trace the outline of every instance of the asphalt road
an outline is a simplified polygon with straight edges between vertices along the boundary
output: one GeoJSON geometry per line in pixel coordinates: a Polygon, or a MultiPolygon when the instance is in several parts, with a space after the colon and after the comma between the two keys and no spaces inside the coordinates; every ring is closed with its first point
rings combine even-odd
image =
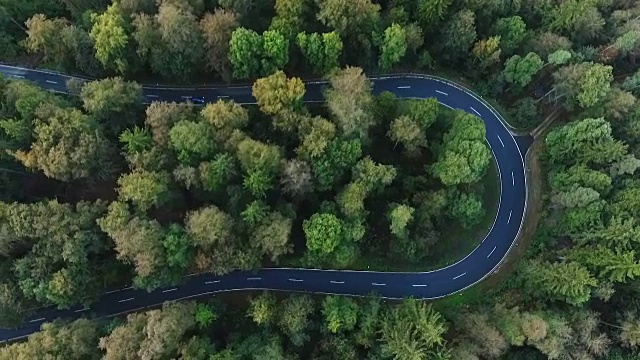
{"type": "MultiPolygon", "coordinates": [[[[531,137],[516,137],[510,132],[496,112],[478,96],[458,85],[443,79],[421,75],[390,75],[372,78],[375,94],[387,90],[402,98],[436,98],[443,106],[466,111],[482,118],[486,125],[488,142],[498,165],[501,187],[499,208],[489,233],[471,253],[454,264],[434,271],[413,273],[276,268],[266,268],[256,272],[236,272],[220,277],[209,274],[200,274],[188,277],[184,283],[176,287],[160,289],[150,293],[130,287],[107,292],[88,308],[81,306],[67,310],[47,308],[40,311],[16,329],[0,329],[0,342],[22,337],[39,330],[41,323],[58,318],[76,318],[83,315],[110,316],[160,304],[166,301],[181,299],[234,290],[263,289],[349,295],[366,295],[374,292],[388,298],[414,297],[432,299],[454,294],[475,284],[493,272],[505,257],[515,242],[522,225],[527,198],[524,161],[523,156],[531,142],[531,137]]],[[[143,91],[145,102],[158,101],[185,101],[190,97],[204,97],[207,102],[223,99],[232,99],[239,103],[247,104],[254,103],[250,85],[177,87],[145,86],[143,91]]],[[[31,81],[46,89],[57,92],[66,92],[66,81],[73,77],[62,74],[0,65],[0,72],[9,78],[31,81]]],[[[305,101],[322,102],[322,90],[326,83],[321,81],[307,81],[305,101]]]]}

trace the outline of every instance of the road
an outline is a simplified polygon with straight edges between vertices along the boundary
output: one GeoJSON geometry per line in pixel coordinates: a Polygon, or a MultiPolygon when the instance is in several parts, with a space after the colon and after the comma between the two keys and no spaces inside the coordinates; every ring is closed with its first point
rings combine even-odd
{"type": "MultiPolygon", "coordinates": [[[[514,137],[495,110],[477,96],[461,86],[443,79],[421,75],[391,75],[371,78],[374,85],[373,92],[389,91],[401,98],[436,98],[444,107],[461,109],[482,118],[487,126],[486,139],[496,159],[501,189],[497,214],[488,234],[470,254],[452,265],[430,272],[389,272],[275,268],[266,268],[256,272],[236,272],[220,277],[209,274],[199,274],[187,277],[185,282],[176,287],[160,289],[150,293],[130,287],[107,292],[88,308],[78,307],[67,310],[47,308],[40,311],[16,329],[0,329],[0,341],[20,338],[38,330],[42,323],[57,318],[76,318],[83,315],[110,316],[160,304],[166,301],[189,298],[226,291],[262,289],[350,295],[366,295],[374,292],[386,298],[414,297],[428,299],[435,299],[456,293],[477,283],[493,272],[503,260],[515,242],[522,226],[527,199],[525,168],[523,156],[531,142],[531,137],[514,137]]],[[[207,102],[223,99],[230,99],[243,104],[255,103],[249,84],[223,86],[179,87],[145,86],[143,90],[145,101],[184,101],[190,97],[204,97],[207,102]]],[[[46,89],[62,93],[66,92],[66,81],[72,77],[62,74],[0,65],[0,72],[9,78],[31,81],[46,89]]],[[[307,81],[305,102],[322,102],[322,90],[326,83],[322,81],[307,81]]]]}

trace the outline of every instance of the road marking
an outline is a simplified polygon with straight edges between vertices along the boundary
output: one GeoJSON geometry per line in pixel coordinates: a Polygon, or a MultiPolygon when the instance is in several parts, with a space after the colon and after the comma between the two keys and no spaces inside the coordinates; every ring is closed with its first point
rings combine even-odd
{"type": "Polygon", "coordinates": [[[44,316],[43,318],[34,319],[29,321],[31,323],[37,322],[45,320],[44,316]]]}
{"type": "Polygon", "coordinates": [[[299,279],[289,278],[288,280],[292,282],[303,282],[303,280],[299,279]]]}
{"type": "Polygon", "coordinates": [[[178,290],[178,288],[173,288],[171,289],[163,290],[162,293],[166,293],[178,290]]]}
{"type": "Polygon", "coordinates": [[[220,281],[221,280],[216,280],[214,281],[205,281],[205,284],[210,284],[219,283],[220,281]]]}
{"type": "Polygon", "coordinates": [[[256,280],[261,280],[261,277],[248,277],[247,280],[251,281],[256,280]]]}
{"type": "Polygon", "coordinates": [[[508,219],[507,223],[509,224],[512,216],[512,210],[510,210],[508,219]]]}
{"type": "Polygon", "coordinates": [[[343,284],[346,282],[342,281],[330,281],[330,283],[335,284],[343,284]]]}
{"type": "Polygon", "coordinates": [[[416,287],[425,287],[428,285],[424,284],[414,284],[411,286],[416,287]]]}
{"type": "Polygon", "coordinates": [[[193,97],[191,96],[181,96],[181,98],[185,99],[189,99],[193,97]]]}
{"type": "Polygon", "coordinates": [[[512,183],[513,186],[515,186],[515,182],[514,173],[515,172],[511,171],[512,183]]]}
{"type": "Polygon", "coordinates": [[[222,95],[218,96],[218,98],[228,98],[230,97],[225,95],[222,95]]]}
{"type": "Polygon", "coordinates": [[[49,80],[46,80],[47,83],[53,84],[57,84],[57,82],[49,80]]]}
{"type": "Polygon", "coordinates": [[[410,86],[399,86],[396,88],[401,89],[408,89],[412,87],[410,86]]]}
{"type": "Polygon", "coordinates": [[[122,299],[124,300],[119,300],[119,303],[122,303],[127,302],[133,300],[134,300],[133,296],[132,298],[122,299]]]}
{"type": "Polygon", "coordinates": [[[498,134],[497,136],[499,140],[502,145],[502,147],[506,147],[505,146],[500,136],[498,134]]]}
{"type": "Polygon", "coordinates": [[[444,106],[448,108],[453,110],[453,107],[443,103],[439,103],[439,104],[444,106]]]}
{"type": "Polygon", "coordinates": [[[437,93],[448,96],[449,95],[445,92],[437,90],[435,90],[437,93]]]}
{"type": "Polygon", "coordinates": [[[487,255],[487,258],[489,258],[493,253],[496,249],[498,247],[494,247],[492,251],[487,255]]]}
{"type": "Polygon", "coordinates": [[[89,310],[89,308],[82,308],[84,309],[75,310],[74,313],[78,313],[83,312],[89,310]]]}
{"type": "Polygon", "coordinates": [[[146,96],[146,97],[153,98],[158,98],[158,95],[155,95],[149,94],[147,95],[146,96]]]}
{"type": "Polygon", "coordinates": [[[130,285],[129,287],[125,287],[120,289],[114,290],[109,291],[104,293],[105,294],[109,294],[122,291],[127,290],[132,288],[130,285]]]}
{"type": "Polygon", "coordinates": [[[474,111],[479,117],[480,115],[480,113],[475,109],[476,108],[470,107],[472,111],[474,111]]]}
{"type": "Polygon", "coordinates": [[[18,78],[24,78],[24,76],[20,75],[12,75],[13,77],[18,78]]]}
{"type": "Polygon", "coordinates": [[[372,283],[373,286],[384,286],[387,284],[381,283],[372,283]]]}
{"type": "Polygon", "coordinates": [[[457,279],[465,275],[466,273],[467,272],[463,273],[453,278],[453,280],[457,279]]]}

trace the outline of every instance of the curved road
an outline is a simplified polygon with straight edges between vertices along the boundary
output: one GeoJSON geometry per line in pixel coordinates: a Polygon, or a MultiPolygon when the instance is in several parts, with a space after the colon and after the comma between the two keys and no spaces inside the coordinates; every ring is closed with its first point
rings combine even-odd
{"type": "MultiPolygon", "coordinates": [[[[160,304],[162,302],[233,290],[263,289],[310,292],[327,294],[366,295],[374,292],[388,298],[414,297],[432,299],[447,296],[472,286],[493,272],[506,256],[519,234],[525,211],[527,198],[525,168],[523,156],[531,142],[531,137],[515,137],[505,125],[499,114],[480,98],[464,88],[444,79],[422,75],[395,75],[371,78],[376,94],[386,90],[394,93],[400,98],[424,98],[435,97],[443,106],[466,111],[482,118],[486,124],[487,134],[486,139],[495,157],[499,171],[501,190],[498,212],[489,233],[471,253],[456,263],[434,271],[413,273],[276,268],[266,268],[256,272],[236,272],[220,277],[209,274],[199,274],[187,277],[185,282],[176,287],[161,289],[151,292],[127,288],[107,292],[88,308],[78,307],[69,310],[43,309],[29,319],[17,329],[0,329],[0,342],[19,338],[39,330],[41,323],[58,318],[75,318],[83,315],[110,316],[160,304]]],[[[208,103],[217,99],[232,99],[241,104],[255,103],[250,85],[230,86],[174,87],[145,86],[143,92],[146,102],[157,101],[184,101],[190,97],[204,97],[208,103]]],[[[0,72],[8,78],[27,80],[49,90],[62,93],[66,92],[66,81],[73,78],[63,74],[0,65],[0,72]]],[[[322,90],[327,83],[323,81],[307,81],[305,102],[322,102],[322,90]]]]}

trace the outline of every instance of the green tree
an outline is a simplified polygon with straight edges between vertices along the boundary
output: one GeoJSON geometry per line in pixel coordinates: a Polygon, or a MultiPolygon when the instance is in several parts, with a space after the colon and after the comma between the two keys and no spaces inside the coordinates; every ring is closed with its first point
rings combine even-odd
{"type": "Polygon", "coordinates": [[[385,29],[380,46],[380,54],[378,64],[382,71],[386,71],[392,68],[392,66],[400,62],[407,50],[407,35],[405,30],[400,24],[393,23],[392,25],[385,29]]]}
{"type": "Polygon", "coordinates": [[[588,107],[594,105],[604,98],[610,90],[610,86],[613,79],[612,71],[612,67],[605,65],[589,62],[583,62],[585,63],[568,65],[559,69],[553,76],[555,81],[554,89],[559,96],[565,97],[566,104],[570,106],[575,105],[582,107],[588,107]]]}
{"type": "Polygon", "coordinates": [[[343,37],[352,36],[359,33],[368,33],[379,19],[380,5],[372,3],[370,0],[322,0],[318,2],[319,8],[317,15],[318,20],[324,25],[334,30],[343,37]]]}
{"type": "Polygon", "coordinates": [[[518,88],[522,88],[528,85],[536,74],[543,68],[543,62],[537,54],[530,52],[524,58],[517,55],[510,57],[505,63],[505,67],[502,74],[506,82],[516,85],[518,88]]]}
{"type": "Polygon", "coordinates": [[[475,43],[472,49],[472,53],[475,57],[478,63],[481,68],[486,68],[497,63],[500,59],[501,52],[500,45],[500,36],[494,36],[486,39],[480,40],[475,43]]]}
{"type": "Polygon", "coordinates": [[[201,328],[206,328],[212,324],[216,320],[218,316],[214,311],[210,305],[201,303],[198,303],[195,309],[195,313],[194,315],[196,324],[201,328]]]}
{"type": "Polygon", "coordinates": [[[433,28],[440,20],[444,18],[447,10],[452,3],[452,0],[418,0],[417,5],[417,17],[422,25],[425,29],[429,28],[433,28]]]}
{"type": "Polygon", "coordinates": [[[344,241],[344,223],[333,214],[325,213],[315,213],[308,219],[303,222],[303,229],[304,231],[308,249],[313,252],[318,252],[322,254],[329,254],[335,251],[338,246],[344,241]]]}
{"type": "Polygon", "coordinates": [[[95,43],[96,57],[106,69],[112,69],[120,73],[124,73],[130,70],[128,24],[118,8],[117,4],[112,4],[101,14],[92,16],[93,25],[90,32],[91,37],[95,43]]]}
{"type": "Polygon", "coordinates": [[[583,304],[590,299],[591,289],[597,286],[597,282],[585,267],[575,262],[551,263],[532,260],[525,263],[520,274],[527,292],[538,297],[561,300],[576,306],[583,304]]]}
{"type": "Polygon", "coordinates": [[[283,160],[279,147],[274,145],[270,145],[251,139],[246,139],[239,143],[237,151],[237,156],[243,169],[248,172],[259,170],[264,170],[267,174],[272,175],[276,174],[280,168],[283,160]]]}
{"type": "Polygon", "coordinates": [[[239,27],[233,31],[229,45],[229,59],[233,68],[233,77],[239,79],[244,79],[252,77],[260,73],[261,67],[262,44],[263,40],[261,36],[254,31],[239,27]]]}
{"type": "Polygon", "coordinates": [[[34,141],[29,151],[17,151],[14,156],[27,167],[43,171],[46,176],[64,181],[87,178],[107,178],[112,174],[113,166],[111,162],[115,152],[111,145],[101,132],[101,126],[92,118],[75,109],[54,109],[46,120],[36,120],[34,131],[34,141]]]}
{"type": "Polygon", "coordinates": [[[413,219],[415,209],[409,206],[399,204],[395,204],[390,210],[387,215],[390,224],[389,228],[392,234],[398,237],[408,237],[408,230],[407,228],[411,223],[413,219]]]}
{"type": "Polygon", "coordinates": [[[25,40],[25,46],[28,51],[34,53],[38,52],[43,54],[45,60],[53,63],[56,67],[61,68],[64,66],[69,54],[69,49],[66,47],[64,42],[60,39],[60,35],[67,26],[66,22],[63,18],[49,19],[43,14],[36,14],[25,22],[27,37],[25,40]]]}
{"type": "Polygon", "coordinates": [[[222,190],[237,173],[235,160],[230,154],[222,153],[215,156],[214,160],[200,163],[199,168],[200,180],[204,189],[208,191],[217,191],[222,190]]]}
{"type": "Polygon", "coordinates": [[[271,261],[277,263],[279,258],[284,255],[293,251],[293,246],[289,240],[292,228],[293,220],[284,216],[278,212],[272,212],[267,215],[251,235],[251,241],[253,245],[259,248],[264,255],[269,256],[271,261]]]}
{"type": "Polygon", "coordinates": [[[307,62],[317,75],[327,75],[330,71],[339,66],[339,59],[343,49],[343,43],[341,37],[336,32],[322,33],[324,34],[314,33],[309,34],[302,32],[297,35],[296,41],[307,62]]]}
{"type": "Polygon", "coordinates": [[[329,143],[323,154],[317,158],[312,159],[311,163],[311,167],[316,183],[316,188],[320,191],[326,191],[332,189],[339,180],[344,177],[349,169],[355,165],[362,155],[362,150],[361,143],[355,139],[348,141],[335,139],[329,143]]]}
{"type": "Polygon", "coordinates": [[[262,42],[263,48],[261,74],[265,76],[273,73],[284,68],[289,60],[289,40],[277,31],[270,30],[264,32],[262,36],[262,42]]]}
{"type": "Polygon", "coordinates": [[[210,126],[203,122],[197,122],[184,120],[175,124],[171,129],[169,133],[170,143],[171,146],[177,154],[178,160],[186,164],[189,164],[195,161],[209,159],[215,151],[215,145],[212,140],[212,136],[210,126]]]}
{"type": "Polygon", "coordinates": [[[130,201],[138,208],[142,211],[146,211],[152,207],[157,207],[165,204],[171,199],[172,195],[170,180],[170,176],[165,172],[151,172],[144,170],[136,170],[128,174],[123,174],[118,180],[118,187],[119,199],[122,201],[130,201]]]}
{"type": "Polygon", "coordinates": [[[293,0],[275,0],[275,6],[276,16],[272,18],[269,29],[279,32],[288,39],[292,39],[301,31],[304,24],[305,18],[310,9],[310,1],[306,0],[301,1],[293,0]]]}
{"type": "Polygon", "coordinates": [[[475,14],[469,10],[461,10],[453,15],[453,16],[441,29],[441,42],[439,46],[446,59],[456,60],[468,56],[470,48],[476,39],[475,14]]]}
{"type": "Polygon", "coordinates": [[[509,55],[515,52],[526,38],[527,32],[526,25],[523,19],[519,16],[510,16],[512,17],[500,18],[494,23],[491,29],[492,34],[500,37],[500,46],[504,55],[509,55]]]}
{"type": "Polygon", "coordinates": [[[335,333],[353,330],[356,324],[359,310],[358,304],[353,299],[342,296],[326,296],[322,303],[322,313],[325,319],[326,327],[331,333],[335,333]]]}
{"type": "Polygon", "coordinates": [[[468,229],[480,223],[486,211],[483,206],[481,199],[475,194],[461,194],[453,203],[451,207],[451,216],[455,219],[466,229],[468,229]]]}
{"type": "Polygon", "coordinates": [[[84,109],[91,113],[105,125],[105,128],[114,134],[120,133],[125,127],[134,123],[136,115],[141,108],[142,92],[142,87],[138,84],[134,82],[126,81],[119,77],[114,77],[85,83],[80,94],[84,109]]]}
{"type": "Polygon", "coordinates": [[[314,312],[314,302],[308,295],[291,295],[285,300],[281,302],[280,307],[278,311],[279,317],[277,320],[278,327],[287,335],[292,343],[297,346],[302,346],[309,338],[306,331],[310,323],[309,316],[314,312]]]}
{"type": "Polygon", "coordinates": [[[441,315],[424,302],[413,299],[409,299],[389,310],[381,321],[381,348],[383,356],[399,359],[428,359],[428,351],[443,343],[443,335],[447,330],[447,326],[444,322],[441,315]]]}
{"type": "Polygon", "coordinates": [[[277,300],[273,294],[265,291],[259,295],[250,299],[250,304],[246,315],[251,318],[255,323],[261,326],[267,326],[276,321],[278,313],[278,305],[277,300]]]}
{"type": "Polygon", "coordinates": [[[304,83],[298,78],[287,78],[283,71],[278,71],[267,77],[259,79],[255,82],[252,88],[254,96],[262,112],[266,114],[273,115],[289,110],[296,110],[302,107],[302,101],[305,91],[304,83]]]}

